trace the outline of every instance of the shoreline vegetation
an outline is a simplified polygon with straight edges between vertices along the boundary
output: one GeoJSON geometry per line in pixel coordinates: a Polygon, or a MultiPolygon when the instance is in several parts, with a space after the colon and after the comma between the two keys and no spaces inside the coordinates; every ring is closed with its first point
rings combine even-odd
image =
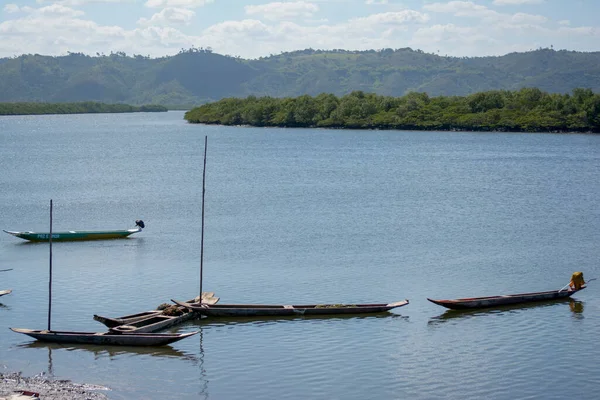
{"type": "Polygon", "coordinates": [[[356,91],[341,97],[324,93],[314,97],[307,95],[291,98],[260,97],[250,96],[243,98],[226,98],[199,106],[185,113],[184,119],[191,123],[230,125],[245,125],[263,127],[364,129],[399,130],[521,132],[600,133],[600,94],[596,94],[590,89],[576,88],[569,94],[546,93],[537,88],[524,88],[516,91],[496,90],[476,93],[466,96],[446,96],[430,97],[425,93],[412,92],[400,97],[383,96],[356,91]]]}
{"type": "Polygon", "coordinates": [[[146,112],[168,112],[167,108],[160,105],[149,105],[135,106],[124,104],[109,104],[97,102],[88,102],[60,103],[26,102],[20,102],[8,103],[0,102],[0,115],[36,115],[59,114],[73,114],[96,113],[123,113],[146,112]]]}

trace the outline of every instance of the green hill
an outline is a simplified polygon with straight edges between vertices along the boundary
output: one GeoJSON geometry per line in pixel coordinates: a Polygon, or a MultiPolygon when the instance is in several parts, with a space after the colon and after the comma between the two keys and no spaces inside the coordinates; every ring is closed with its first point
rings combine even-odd
{"type": "Polygon", "coordinates": [[[516,90],[526,87],[536,87],[548,93],[569,93],[576,88],[589,88],[596,92],[600,91],[600,52],[588,53],[560,50],[544,49],[523,53],[513,53],[497,57],[460,58],[439,56],[408,48],[361,51],[332,50],[326,51],[308,49],[250,60],[222,55],[195,48],[170,57],[154,58],[120,53],[92,56],[76,53],[58,57],[31,55],[0,59],[0,102],[71,102],[90,101],[107,103],[146,104],[159,104],[189,108],[193,106],[230,97],[262,96],[291,97],[329,93],[340,96],[356,91],[388,96],[402,96],[410,92],[425,92],[432,96],[462,96],[492,90],[516,90]]]}

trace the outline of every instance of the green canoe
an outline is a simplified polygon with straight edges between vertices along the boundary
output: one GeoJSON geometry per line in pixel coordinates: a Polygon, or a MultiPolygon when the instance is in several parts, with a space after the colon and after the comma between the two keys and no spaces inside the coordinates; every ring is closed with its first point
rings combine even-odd
{"type": "MultiPolygon", "coordinates": [[[[89,231],[70,231],[52,232],[52,241],[74,241],[97,240],[112,239],[125,238],[135,233],[141,232],[143,227],[145,227],[143,221],[139,220],[136,223],[136,228],[121,230],[89,231]]],[[[19,232],[3,230],[4,232],[22,239],[35,242],[49,242],[50,232],[35,232],[29,231],[19,232]]]]}

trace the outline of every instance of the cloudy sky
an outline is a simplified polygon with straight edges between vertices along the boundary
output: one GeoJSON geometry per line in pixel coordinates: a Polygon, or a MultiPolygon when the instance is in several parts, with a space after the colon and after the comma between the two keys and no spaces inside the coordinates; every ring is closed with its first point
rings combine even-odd
{"type": "Polygon", "coordinates": [[[525,51],[542,47],[583,51],[600,51],[600,0],[482,0],[460,1],[410,0],[303,0],[299,1],[229,0],[0,0],[0,57],[9,57],[26,53],[50,55],[64,55],[68,52],[82,52],[91,55],[121,51],[130,55],[139,54],[154,57],[176,54],[181,48],[210,47],[216,53],[252,58],[307,48],[356,50],[409,47],[443,55],[464,56],[500,55],[515,51],[525,51]]]}

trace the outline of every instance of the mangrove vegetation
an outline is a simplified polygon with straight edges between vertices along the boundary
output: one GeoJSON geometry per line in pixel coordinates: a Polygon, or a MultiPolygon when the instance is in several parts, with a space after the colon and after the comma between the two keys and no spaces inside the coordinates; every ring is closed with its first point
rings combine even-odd
{"type": "Polygon", "coordinates": [[[167,112],[168,108],[158,105],[151,105],[135,106],[124,104],[107,104],[95,102],[59,103],[26,102],[8,103],[0,103],[0,115],[31,115],[54,114],[71,114],[94,113],[122,113],[145,112],[167,112]]]}
{"type": "Polygon", "coordinates": [[[569,94],[548,93],[536,88],[524,88],[516,91],[500,90],[487,91],[464,96],[443,96],[431,97],[424,93],[411,92],[401,97],[384,96],[356,91],[341,97],[330,94],[321,94],[314,97],[307,95],[291,98],[260,97],[228,98],[202,105],[187,112],[184,118],[191,123],[234,125],[247,125],[265,127],[301,127],[367,129],[501,131],[524,132],[600,132],[600,95],[589,89],[576,88],[569,94]]]}

